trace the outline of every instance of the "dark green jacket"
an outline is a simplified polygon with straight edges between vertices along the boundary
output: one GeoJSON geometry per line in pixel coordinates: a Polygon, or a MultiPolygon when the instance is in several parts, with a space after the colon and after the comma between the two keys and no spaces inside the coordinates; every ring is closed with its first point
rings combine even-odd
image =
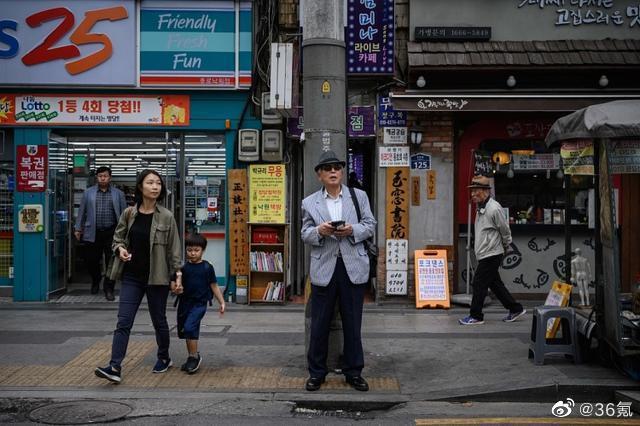
{"type": "MultiPolygon", "coordinates": [[[[152,220],[150,232],[150,271],[148,285],[168,285],[172,274],[180,268],[182,249],[177,225],[171,211],[157,204],[152,220]]],[[[112,248],[117,257],[119,247],[128,247],[128,231],[132,225],[138,212],[137,207],[128,207],[121,215],[114,233],[112,248]]],[[[121,280],[121,267],[119,272],[112,275],[112,279],[121,280]]]]}

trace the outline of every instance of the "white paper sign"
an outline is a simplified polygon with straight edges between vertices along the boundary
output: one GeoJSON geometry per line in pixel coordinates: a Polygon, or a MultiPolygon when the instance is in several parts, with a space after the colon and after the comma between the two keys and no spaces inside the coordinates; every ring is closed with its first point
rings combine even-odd
{"type": "Polygon", "coordinates": [[[421,258],[417,260],[418,264],[418,280],[419,298],[422,300],[446,300],[447,298],[446,287],[448,284],[445,279],[445,270],[447,267],[445,260],[438,258],[421,258]]]}
{"type": "Polygon", "coordinates": [[[410,167],[410,150],[409,146],[395,146],[391,147],[379,146],[379,167],[410,167]]]}
{"type": "Polygon", "coordinates": [[[386,270],[398,270],[407,271],[408,267],[408,239],[386,239],[386,270]]]}
{"type": "Polygon", "coordinates": [[[407,271],[386,271],[386,282],[385,293],[388,295],[407,295],[407,271]]]}
{"type": "Polygon", "coordinates": [[[407,145],[407,127],[383,127],[383,143],[391,145],[407,145]]]}

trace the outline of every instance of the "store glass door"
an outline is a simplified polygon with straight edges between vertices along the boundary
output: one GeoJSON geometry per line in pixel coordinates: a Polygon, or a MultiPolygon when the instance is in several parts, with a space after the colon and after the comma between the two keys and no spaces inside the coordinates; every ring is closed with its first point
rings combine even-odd
{"type": "Polygon", "coordinates": [[[49,139],[49,152],[48,183],[45,202],[45,230],[48,285],[48,294],[64,290],[67,284],[68,270],[68,264],[66,255],[70,242],[71,231],[69,217],[69,179],[67,163],[68,151],[68,145],[65,137],[51,133],[49,139]]]}

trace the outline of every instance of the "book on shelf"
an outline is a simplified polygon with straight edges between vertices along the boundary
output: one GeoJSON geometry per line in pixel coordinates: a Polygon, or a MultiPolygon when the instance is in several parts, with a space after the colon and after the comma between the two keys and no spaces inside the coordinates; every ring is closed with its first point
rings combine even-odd
{"type": "Polygon", "coordinates": [[[279,281],[271,281],[268,282],[264,292],[262,300],[267,301],[278,301],[283,300],[284,290],[284,283],[279,281]]]}
{"type": "Polygon", "coordinates": [[[283,257],[282,253],[278,252],[250,252],[250,265],[252,271],[265,272],[283,272],[283,257]]]}

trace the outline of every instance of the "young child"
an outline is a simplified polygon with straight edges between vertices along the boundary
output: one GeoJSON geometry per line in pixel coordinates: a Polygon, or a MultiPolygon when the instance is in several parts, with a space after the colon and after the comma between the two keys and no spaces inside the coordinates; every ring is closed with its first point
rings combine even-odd
{"type": "Polygon", "coordinates": [[[180,271],[176,272],[175,277],[171,284],[171,291],[180,296],[177,314],[178,338],[186,340],[188,355],[186,363],[182,365],[181,370],[193,375],[199,369],[202,359],[198,351],[198,344],[200,325],[207,308],[207,303],[210,303],[214,295],[220,305],[219,311],[222,315],[225,310],[225,304],[222,293],[218,287],[214,269],[210,263],[202,259],[207,243],[206,239],[202,235],[196,234],[189,234],[185,240],[187,261],[180,271]]]}

